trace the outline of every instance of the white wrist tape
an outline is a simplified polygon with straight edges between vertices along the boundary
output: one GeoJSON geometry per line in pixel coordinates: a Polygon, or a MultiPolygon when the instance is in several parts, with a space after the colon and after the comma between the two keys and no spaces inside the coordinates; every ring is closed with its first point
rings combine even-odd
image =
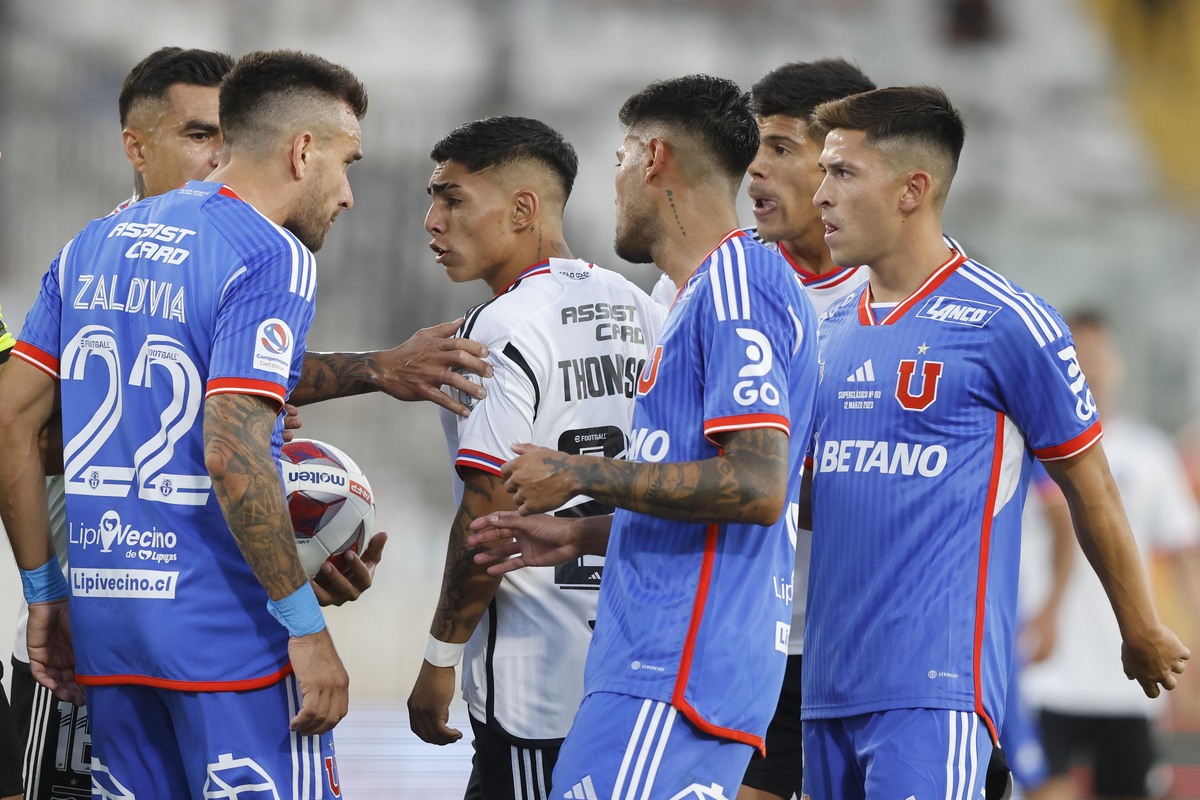
{"type": "Polygon", "coordinates": [[[438,667],[455,667],[460,663],[466,644],[457,644],[440,641],[430,634],[425,652],[424,659],[432,665],[438,667]]]}

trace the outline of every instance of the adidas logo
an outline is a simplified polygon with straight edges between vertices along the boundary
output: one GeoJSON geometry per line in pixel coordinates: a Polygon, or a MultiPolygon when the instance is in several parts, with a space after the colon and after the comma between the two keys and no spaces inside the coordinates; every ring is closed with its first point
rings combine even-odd
{"type": "Polygon", "coordinates": [[[865,363],[860,366],[847,378],[847,382],[875,382],[872,359],[868,359],[865,363]]]}
{"type": "Polygon", "coordinates": [[[566,792],[563,796],[566,800],[599,800],[598,796],[594,788],[590,775],[584,777],[581,781],[575,784],[570,791],[566,792]]]}
{"type": "Polygon", "coordinates": [[[594,571],[588,578],[588,580],[599,581],[602,577],[600,571],[594,571]]]}

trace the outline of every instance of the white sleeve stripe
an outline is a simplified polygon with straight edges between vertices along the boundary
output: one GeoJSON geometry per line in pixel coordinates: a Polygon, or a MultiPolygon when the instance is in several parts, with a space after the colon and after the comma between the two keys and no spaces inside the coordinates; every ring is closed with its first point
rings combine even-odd
{"type": "Polygon", "coordinates": [[[232,283],[247,271],[247,267],[244,265],[233,273],[223,286],[219,296],[218,305],[219,305],[223,302],[225,295],[232,283]]]}
{"type": "Polygon", "coordinates": [[[711,257],[708,272],[710,282],[714,297],[714,305],[717,315],[718,321],[725,321],[726,319],[724,299],[717,267],[719,263],[719,253],[714,253],[711,257]]]}
{"type": "Polygon", "coordinates": [[[304,294],[306,299],[311,300],[315,289],[315,256],[306,247],[304,251],[305,261],[305,283],[308,291],[304,294]]]}
{"type": "Polygon", "coordinates": [[[963,277],[978,285],[982,289],[1013,309],[1022,319],[1040,347],[1045,347],[1048,342],[1032,319],[1028,315],[1025,309],[1011,297],[1002,293],[985,282],[970,271],[962,270],[963,277]]]}
{"type": "Polygon", "coordinates": [[[749,284],[746,268],[746,264],[745,253],[739,237],[735,237],[730,240],[736,253],[736,257],[738,269],[738,278],[740,283],[742,307],[742,314],[741,319],[746,320],[751,319],[749,284]]]}
{"type": "Polygon", "coordinates": [[[59,260],[58,269],[58,279],[60,295],[63,299],[64,306],[65,304],[65,268],[69,252],[75,239],[72,239],[64,246],[59,260]]]}
{"type": "Polygon", "coordinates": [[[750,294],[745,255],[741,242],[735,236],[713,253],[709,274],[712,287],[716,312],[718,321],[750,319],[750,294]]]}
{"type": "Polygon", "coordinates": [[[734,320],[740,319],[737,299],[738,293],[731,250],[723,245],[719,251],[724,274],[726,310],[729,319],[734,320]]]}
{"type": "Polygon", "coordinates": [[[307,295],[309,279],[308,268],[308,257],[306,252],[307,248],[303,248],[297,249],[293,244],[293,269],[298,269],[300,273],[298,294],[303,297],[307,295]]]}
{"type": "Polygon", "coordinates": [[[309,290],[305,299],[311,302],[314,298],[316,285],[316,275],[315,254],[306,250],[309,267],[311,275],[309,283],[309,290]]]}
{"type": "Polygon", "coordinates": [[[298,293],[299,285],[299,277],[297,269],[297,255],[296,244],[292,241],[290,237],[285,237],[292,255],[291,274],[289,288],[289,293],[298,293]]]}
{"type": "Polygon", "coordinates": [[[1013,284],[995,272],[985,268],[975,262],[967,261],[964,267],[1003,291],[1029,310],[1044,334],[1048,340],[1052,341],[1062,336],[1062,331],[1052,316],[1028,293],[1017,290],[1013,284]]]}

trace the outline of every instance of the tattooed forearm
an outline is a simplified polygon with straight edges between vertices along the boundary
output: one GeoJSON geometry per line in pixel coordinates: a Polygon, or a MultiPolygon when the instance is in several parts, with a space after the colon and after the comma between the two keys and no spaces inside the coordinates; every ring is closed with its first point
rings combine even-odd
{"type": "Polygon", "coordinates": [[[686,521],[741,521],[767,525],[777,519],[785,503],[788,477],[788,437],[779,430],[761,428],[726,434],[723,455],[701,461],[674,463],[625,462],[587,457],[568,457],[584,493],[599,501],[642,513],[686,521]]]}
{"type": "Polygon", "coordinates": [[[485,568],[473,563],[473,550],[467,546],[466,540],[470,533],[469,524],[474,519],[495,511],[513,509],[514,505],[500,478],[472,469],[465,478],[463,498],[452,525],[448,542],[444,575],[438,605],[430,630],[434,637],[444,642],[465,642],[469,638],[495,595],[500,579],[488,575],[485,568]]]}
{"type": "Polygon", "coordinates": [[[271,455],[270,439],[277,417],[276,409],[263,399],[248,395],[220,394],[206,400],[204,426],[205,460],[220,507],[243,556],[272,599],[282,599],[308,580],[298,558],[277,466],[271,455]]]}
{"type": "Polygon", "coordinates": [[[329,399],[366,393],[375,390],[374,381],[381,371],[373,352],[323,353],[308,351],[305,355],[299,380],[288,400],[297,405],[304,405],[329,399]]]}

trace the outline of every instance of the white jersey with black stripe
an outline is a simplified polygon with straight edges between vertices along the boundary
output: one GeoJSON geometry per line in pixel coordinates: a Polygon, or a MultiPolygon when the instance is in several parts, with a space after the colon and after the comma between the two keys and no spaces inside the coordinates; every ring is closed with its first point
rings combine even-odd
{"type": "MultiPolygon", "coordinates": [[[[563,451],[613,458],[623,457],[629,432],[638,375],[657,335],[664,313],[643,291],[619,275],[579,260],[551,259],[527,268],[513,284],[468,314],[461,335],[487,345],[495,376],[487,382],[488,394],[465,419],[444,412],[443,423],[456,471],[456,492],[462,492],[458,475],[471,468],[498,476],[503,463],[513,457],[512,444],[527,441],[563,451]]],[[[566,735],[582,697],[584,661],[592,633],[603,559],[591,557],[554,568],[530,568],[505,576],[491,606],[467,646],[462,675],[464,696],[472,716],[512,740],[535,745],[555,743],[566,735]]],[[[555,514],[583,516],[612,512],[587,498],[576,498],[555,514]]]]}

